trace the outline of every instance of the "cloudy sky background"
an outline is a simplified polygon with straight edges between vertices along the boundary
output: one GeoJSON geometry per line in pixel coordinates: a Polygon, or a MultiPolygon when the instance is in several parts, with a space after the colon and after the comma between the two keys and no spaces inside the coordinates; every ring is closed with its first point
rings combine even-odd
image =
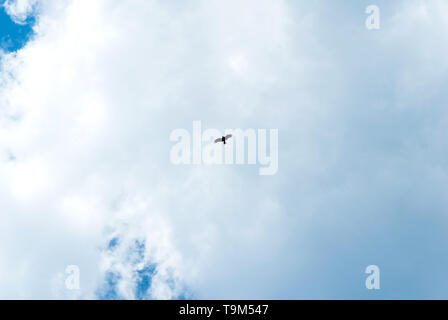
{"type": "Polygon", "coordinates": [[[447,2],[443,0],[309,1],[265,0],[230,1],[78,1],[12,0],[2,2],[0,68],[0,298],[104,298],[108,299],[231,298],[278,299],[309,298],[368,299],[447,298],[448,193],[447,126],[448,41],[447,2]],[[201,120],[203,128],[277,128],[279,132],[279,170],[275,176],[258,176],[258,166],[175,166],[169,161],[171,131],[179,127],[192,131],[192,120],[201,120]],[[381,291],[365,289],[365,268],[373,263],[381,269],[381,291]],[[381,8],[381,30],[366,30],[366,7],[373,3],[381,8]],[[65,289],[67,265],[79,265],[81,290],[65,289]]]}

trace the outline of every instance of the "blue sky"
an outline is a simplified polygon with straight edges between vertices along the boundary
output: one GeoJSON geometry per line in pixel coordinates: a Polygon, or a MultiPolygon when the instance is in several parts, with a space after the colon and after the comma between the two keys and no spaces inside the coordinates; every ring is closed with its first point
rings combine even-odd
{"type": "Polygon", "coordinates": [[[11,51],[15,51],[22,48],[32,34],[32,26],[34,22],[34,18],[32,16],[27,20],[25,24],[19,24],[14,22],[11,18],[5,11],[4,6],[3,8],[4,1],[0,1],[0,48],[4,51],[8,52],[11,51]]]}
{"type": "Polygon", "coordinates": [[[164,1],[111,2],[23,0],[20,5],[12,0],[8,11],[17,22],[35,14],[37,21],[24,25],[15,24],[4,12],[0,15],[1,39],[11,39],[10,52],[24,46],[17,54],[3,55],[0,77],[0,215],[0,298],[63,298],[144,299],[193,298],[282,299],[422,299],[447,297],[447,198],[448,179],[446,129],[448,122],[446,82],[448,78],[446,0],[355,1],[230,0],[168,4],[164,1]],[[201,120],[203,128],[229,129],[240,128],[279,129],[279,171],[273,176],[258,176],[258,166],[174,166],[169,160],[171,131],[181,128],[191,131],[194,120],[201,120]],[[81,273],[81,291],[68,291],[64,285],[66,265],[78,265],[81,273]],[[381,272],[381,290],[366,290],[366,266],[377,265],[381,272]],[[374,3],[380,8],[380,30],[367,30],[365,8],[374,3]],[[36,24],[36,34],[29,38],[32,23],[36,24]]]}

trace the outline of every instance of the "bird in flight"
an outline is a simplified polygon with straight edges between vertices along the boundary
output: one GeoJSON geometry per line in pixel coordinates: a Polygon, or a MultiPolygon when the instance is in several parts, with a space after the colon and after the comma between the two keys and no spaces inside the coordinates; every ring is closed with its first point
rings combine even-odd
{"type": "Polygon", "coordinates": [[[226,140],[230,138],[231,137],[233,136],[230,134],[229,134],[225,136],[220,137],[222,138],[218,138],[213,142],[215,143],[224,142],[222,143],[226,144],[226,140]]]}

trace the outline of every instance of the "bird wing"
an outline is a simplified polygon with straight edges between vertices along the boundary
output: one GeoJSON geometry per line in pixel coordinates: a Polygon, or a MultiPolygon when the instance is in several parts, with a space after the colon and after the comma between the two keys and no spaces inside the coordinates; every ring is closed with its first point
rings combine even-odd
{"type": "Polygon", "coordinates": [[[225,136],[225,139],[228,139],[233,136],[230,134],[229,134],[225,136]]]}
{"type": "Polygon", "coordinates": [[[217,138],[219,139],[215,139],[214,143],[217,143],[222,141],[222,138],[217,138]]]}

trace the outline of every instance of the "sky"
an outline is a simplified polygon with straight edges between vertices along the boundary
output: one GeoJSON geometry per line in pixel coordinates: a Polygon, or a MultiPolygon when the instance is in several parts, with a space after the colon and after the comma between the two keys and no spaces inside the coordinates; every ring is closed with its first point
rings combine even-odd
{"type": "Polygon", "coordinates": [[[20,23],[16,23],[19,21],[14,21],[11,17],[6,11],[3,5],[5,1],[1,1],[0,4],[1,8],[0,13],[0,50],[8,52],[12,51],[16,51],[21,48],[29,39],[32,33],[32,28],[34,15],[31,15],[26,19],[20,23]]]}
{"type": "Polygon", "coordinates": [[[446,83],[448,79],[446,1],[395,0],[297,1],[287,0],[167,1],[3,0],[0,24],[0,299],[446,299],[448,290],[446,249],[448,244],[448,173],[446,129],[448,122],[446,83]],[[170,161],[171,131],[182,127],[191,133],[194,120],[200,120],[203,128],[278,129],[278,170],[275,175],[261,176],[254,165],[175,165],[170,161]],[[368,265],[379,266],[381,290],[368,290],[365,285],[368,265]],[[366,8],[374,3],[380,10],[380,29],[366,29],[366,8]],[[78,267],[80,288],[67,288],[67,266],[78,267]]]}

